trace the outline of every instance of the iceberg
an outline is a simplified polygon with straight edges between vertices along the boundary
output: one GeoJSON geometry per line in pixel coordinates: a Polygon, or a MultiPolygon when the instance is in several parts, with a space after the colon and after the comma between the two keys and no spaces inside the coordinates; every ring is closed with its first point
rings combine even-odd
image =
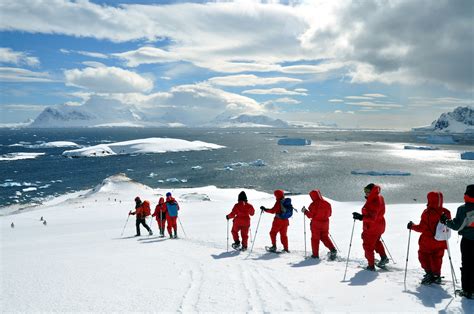
{"type": "Polygon", "coordinates": [[[400,171],[394,171],[390,170],[386,171],[382,171],[362,170],[354,170],[350,172],[352,173],[350,174],[356,175],[360,175],[379,176],[410,176],[411,174],[412,173],[400,171]]]}
{"type": "Polygon", "coordinates": [[[278,140],[277,144],[280,145],[296,146],[300,146],[311,145],[311,140],[309,140],[302,138],[282,138],[278,140]]]}
{"type": "Polygon", "coordinates": [[[405,144],[404,149],[413,150],[439,150],[439,148],[438,147],[430,146],[416,146],[410,145],[406,145],[405,144]]]}
{"type": "Polygon", "coordinates": [[[448,136],[436,135],[431,135],[427,137],[426,142],[430,144],[456,144],[456,142],[452,136],[446,135],[448,136]]]}
{"type": "Polygon", "coordinates": [[[463,152],[465,153],[461,153],[461,159],[464,160],[474,160],[474,152],[463,152]]]}
{"type": "Polygon", "coordinates": [[[193,170],[202,170],[203,168],[204,167],[197,165],[199,166],[194,166],[190,168],[193,170]]]}
{"type": "Polygon", "coordinates": [[[217,149],[224,148],[224,146],[200,141],[189,141],[180,139],[166,138],[148,138],[144,139],[140,139],[114,143],[104,144],[72,150],[64,151],[62,155],[66,157],[101,157],[115,155],[129,155],[136,154],[159,153],[189,151],[196,151],[217,149]]]}
{"type": "Polygon", "coordinates": [[[34,153],[22,152],[19,152],[15,153],[9,153],[2,155],[0,155],[0,161],[12,161],[16,160],[33,159],[37,158],[39,156],[45,155],[45,153],[34,153]]]}

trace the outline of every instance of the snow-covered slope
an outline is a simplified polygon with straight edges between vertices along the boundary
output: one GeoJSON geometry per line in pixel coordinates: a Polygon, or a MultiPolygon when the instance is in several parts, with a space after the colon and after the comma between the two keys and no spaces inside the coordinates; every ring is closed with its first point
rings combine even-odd
{"type": "Polygon", "coordinates": [[[217,117],[209,124],[209,126],[218,127],[270,127],[287,128],[291,126],[288,123],[280,119],[274,119],[264,115],[257,115],[243,114],[235,116],[228,116],[225,114],[217,117]]]}
{"type": "MultiPolygon", "coordinates": [[[[0,217],[1,235],[0,239],[2,290],[2,312],[271,312],[423,312],[474,313],[474,302],[452,297],[452,286],[448,257],[444,257],[443,270],[446,283],[439,286],[420,286],[418,282],[423,274],[416,257],[418,235],[412,233],[406,292],[403,283],[408,234],[405,224],[410,220],[418,221],[424,205],[387,205],[387,228],[384,240],[397,263],[390,262],[389,271],[369,272],[362,269],[365,263],[360,236],[361,224],[356,222],[346,280],[342,281],[353,223],[351,212],[360,210],[363,202],[343,203],[332,201],[331,234],[342,251],[338,260],[330,263],[325,256],[328,249],[320,245],[321,262],[305,258],[303,216],[296,212],[291,219],[289,229],[290,254],[265,253],[264,246],[271,243],[268,235],[274,215],[262,214],[257,232],[260,213],[257,208],[261,205],[271,207],[275,201],[272,195],[252,190],[246,190],[250,201],[257,210],[251,226],[254,249],[252,254],[226,250],[226,218],[242,189],[220,189],[211,186],[199,188],[171,190],[181,205],[178,227],[179,239],[175,240],[153,236],[134,238],[135,224],[133,215],[127,222],[127,214],[134,206],[133,198],[138,195],[155,205],[159,197],[167,193],[166,189],[154,190],[119,174],[108,179],[94,189],[58,198],[37,207],[23,210],[16,214],[0,217]],[[43,225],[39,218],[44,217],[48,225],[43,225]],[[120,236],[125,224],[124,237],[120,236]]],[[[460,259],[455,235],[451,242],[452,259],[458,280],[460,259]]],[[[296,207],[308,206],[310,199],[308,195],[291,196],[296,207]]],[[[310,246],[310,224],[306,221],[308,255],[310,246]]],[[[460,204],[444,204],[453,211],[460,204]]],[[[157,233],[157,224],[152,222],[153,230],[157,233]]]]}
{"type": "Polygon", "coordinates": [[[454,111],[442,114],[437,120],[433,121],[431,125],[425,127],[415,128],[412,130],[419,131],[430,131],[448,133],[461,133],[474,132],[474,109],[471,105],[466,107],[457,107],[454,111]]]}

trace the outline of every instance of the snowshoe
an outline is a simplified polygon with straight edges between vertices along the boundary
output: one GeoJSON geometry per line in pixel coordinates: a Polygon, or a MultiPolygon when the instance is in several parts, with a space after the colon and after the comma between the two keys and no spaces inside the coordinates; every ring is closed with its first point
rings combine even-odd
{"type": "Polygon", "coordinates": [[[236,250],[240,250],[240,242],[237,241],[231,244],[232,248],[236,250]]]}
{"type": "Polygon", "coordinates": [[[433,281],[433,274],[431,273],[426,273],[421,281],[421,284],[426,285],[430,285],[433,281]]]}
{"type": "Polygon", "coordinates": [[[375,272],[376,271],[375,266],[371,265],[369,265],[364,269],[370,271],[374,271],[375,272]]]}
{"type": "Polygon", "coordinates": [[[152,236],[153,234],[152,230],[150,228],[149,232],[149,236],[152,236]]]}
{"type": "Polygon", "coordinates": [[[242,247],[241,246],[240,251],[245,252],[247,249],[247,247],[242,247]]]}
{"type": "Polygon", "coordinates": [[[281,251],[277,251],[276,246],[265,246],[266,251],[272,253],[277,253],[277,254],[281,253],[281,251]]]}
{"type": "Polygon", "coordinates": [[[331,250],[329,254],[329,259],[330,261],[334,261],[336,259],[337,255],[337,250],[331,250]]]}
{"type": "Polygon", "coordinates": [[[457,289],[455,292],[455,295],[467,298],[468,299],[474,299],[474,297],[473,293],[469,292],[467,292],[461,289],[457,289]]]}
{"type": "Polygon", "coordinates": [[[442,282],[442,279],[440,275],[433,275],[432,278],[432,283],[439,284],[443,283],[442,282]]]}
{"type": "Polygon", "coordinates": [[[291,252],[287,249],[283,249],[282,252],[289,253],[291,252]]]}
{"type": "Polygon", "coordinates": [[[315,259],[319,259],[319,256],[317,255],[311,255],[311,258],[315,259]]]}
{"type": "Polygon", "coordinates": [[[385,268],[385,266],[389,263],[389,259],[385,256],[384,257],[380,258],[382,259],[375,265],[381,268],[385,268]]]}

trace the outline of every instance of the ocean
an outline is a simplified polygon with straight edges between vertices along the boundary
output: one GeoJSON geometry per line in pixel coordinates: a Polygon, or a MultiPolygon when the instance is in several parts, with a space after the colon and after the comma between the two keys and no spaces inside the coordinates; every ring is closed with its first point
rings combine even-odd
{"type": "Polygon", "coordinates": [[[304,194],[313,189],[320,189],[324,196],[339,201],[363,201],[363,186],[372,182],[380,185],[387,203],[426,203],[426,193],[433,190],[443,191],[445,202],[462,202],[465,185],[474,183],[474,161],[460,159],[460,154],[465,151],[474,151],[474,136],[454,137],[458,144],[452,145],[434,145],[440,150],[404,150],[404,145],[427,146],[427,134],[409,132],[305,129],[253,129],[127,128],[92,128],[88,129],[0,129],[0,155],[23,152],[44,154],[32,159],[0,161],[0,207],[16,204],[40,203],[46,199],[66,193],[92,188],[111,175],[122,173],[135,180],[152,187],[165,187],[171,190],[175,188],[208,186],[249,188],[270,192],[276,189],[283,189],[290,194],[304,194]],[[30,148],[24,147],[36,143],[56,141],[70,141],[86,146],[150,137],[163,137],[202,141],[226,146],[227,148],[209,151],[173,152],[159,154],[127,155],[93,158],[66,158],[61,155],[63,151],[74,148],[30,148]],[[282,146],[277,144],[278,139],[287,138],[304,138],[313,141],[310,146],[282,146]],[[388,176],[375,176],[364,174],[368,171],[387,172],[394,171],[406,175],[388,176]],[[354,170],[359,170],[362,174],[353,174],[354,170]]]}

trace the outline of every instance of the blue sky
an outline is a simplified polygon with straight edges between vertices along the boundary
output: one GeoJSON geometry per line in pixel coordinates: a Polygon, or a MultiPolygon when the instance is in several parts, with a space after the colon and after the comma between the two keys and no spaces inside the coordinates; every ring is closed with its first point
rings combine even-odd
{"type": "Polygon", "coordinates": [[[340,127],[389,128],[403,129],[428,124],[442,113],[458,107],[473,104],[474,56],[472,24],[474,8],[473,1],[309,1],[227,1],[223,2],[185,1],[50,1],[20,1],[0,3],[0,123],[20,122],[37,116],[45,107],[62,104],[100,106],[101,100],[114,99],[159,119],[173,113],[176,119],[187,116],[182,122],[190,125],[203,123],[221,114],[233,115],[243,113],[261,114],[292,121],[337,123],[340,127]]]}

